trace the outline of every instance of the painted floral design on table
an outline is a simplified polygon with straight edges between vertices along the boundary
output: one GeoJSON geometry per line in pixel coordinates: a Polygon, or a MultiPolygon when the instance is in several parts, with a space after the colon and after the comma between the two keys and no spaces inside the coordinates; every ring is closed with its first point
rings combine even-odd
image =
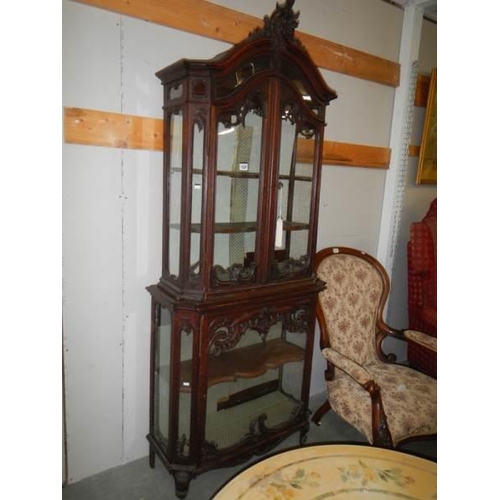
{"type": "Polygon", "coordinates": [[[358,464],[352,464],[347,467],[338,467],[341,474],[341,479],[343,483],[354,480],[358,483],[360,480],[363,487],[371,483],[387,483],[392,482],[403,488],[415,482],[415,479],[410,476],[404,474],[401,468],[395,467],[384,469],[369,466],[361,460],[358,460],[358,464]]]}
{"type": "Polygon", "coordinates": [[[304,468],[299,468],[291,478],[283,477],[281,471],[277,472],[266,487],[264,492],[270,500],[289,500],[295,498],[297,492],[306,488],[310,488],[319,487],[321,478],[320,474],[314,471],[307,473],[304,468]]]}
{"type": "Polygon", "coordinates": [[[257,463],[243,471],[229,482],[212,500],[330,500],[334,497],[343,500],[364,498],[374,500],[435,500],[437,496],[437,471],[435,463],[400,452],[372,447],[351,445],[331,445],[325,444],[290,450],[276,455],[257,463]]]}

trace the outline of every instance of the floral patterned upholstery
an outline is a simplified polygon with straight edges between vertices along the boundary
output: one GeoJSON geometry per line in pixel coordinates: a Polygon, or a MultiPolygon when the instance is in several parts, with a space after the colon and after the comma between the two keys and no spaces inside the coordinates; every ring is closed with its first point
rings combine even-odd
{"type": "Polygon", "coordinates": [[[382,319],[382,313],[389,290],[389,280],[387,274],[379,262],[364,252],[343,247],[333,247],[317,253],[316,270],[318,277],[326,282],[326,288],[318,296],[318,319],[320,324],[322,353],[327,361],[328,370],[325,374],[328,400],[312,417],[316,424],[329,407],[364,434],[370,443],[390,447],[408,439],[437,434],[437,401],[436,380],[409,367],[395,364],[394,358],[383,353],[381,348],[383,337],[390,335],[436,349],[435,340],[418,331],[399,332],[390,328],[382,319]]]}
{"type": "MultiPolygon", "coordinates": [[[[436,384],[430,384],[427,376],[421,373],[403,366],[378,362],[365,368],[380,387],[388,424],[394,445],[409,438],[437,433],[436,424],[437,417],[436,410],[436,384]]],[[[352,378],[344,372],[337,370],[334,381],[327,382],[328,398],[333,410],[367,437],[368,441],[373,444],[372,427],[372,412],[370,394],[352,378]]]]}

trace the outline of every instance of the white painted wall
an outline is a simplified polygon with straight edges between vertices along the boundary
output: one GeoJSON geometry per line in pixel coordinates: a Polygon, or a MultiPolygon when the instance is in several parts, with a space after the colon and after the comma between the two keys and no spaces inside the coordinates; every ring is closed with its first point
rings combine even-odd
{"type": "MultiPolygon", "coordinates": [[[[161,153],[63,144],[63,326],[64,334],[69,482],[74,482],[96,473],[147,455],[149,335],[150,298],[144,287],[157,282],[160,275],[161,254],[161,153]]],[[[67,0],[63,0],[63,74],[63,106],[86,108],[156,117],[162,117],[162,89],[155,72],[182,57],[209,58],[228,48],[227,44],[108,12],[67,0]]],[[[349,245],[376,254],[386,172],[372,169],[325,166],[323,170],[318,249],[331,245],[349,245]]],[[[403,14],[401,10],[378,0],[297,0],[295,7],[301,11],[299,30],[397,61],[403,14]]],[[[326,81],[340,94],[328,109],[326,139],[389,147],[394,88],[323,70],[326,81]]],[[[220,4],[261,17],[273,11],[276,0],[218,0],[220,4]]],[[[311,389],[313,394],[324,390],[323,373],[324,365],[317,348],[315,353],[311,389]]]]}
{"type": "MultiPolygon", "coordinates": [[[[415,184],[418,165],[418,157],[409,157],[399,234],[392,272],[392,288],[387,311],[387,321],[395,328],[408,328],[407,259],[407,245],[410,233],[410,223],[421,220],[426,213],[432,200],[437,197],[437,185],[415,184]]],[[[424,19],[422,25],[418,57],[418,72],[430,75],[432,68],[437,67],[437,25],[424,19]]],[[[423,127],[426,109],[422,107],[415,107],[414,111],[411,144],[417,145],[421,143],[423,127]]],[[[407,356],[405,351],[402,356],[407,356]]]]}

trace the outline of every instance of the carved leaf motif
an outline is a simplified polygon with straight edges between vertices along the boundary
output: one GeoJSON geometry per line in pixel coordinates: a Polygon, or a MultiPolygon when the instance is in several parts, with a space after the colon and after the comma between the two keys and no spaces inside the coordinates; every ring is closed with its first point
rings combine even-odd
{"type": "Polygon", "coordinates": [[[299,11],[294,12],[292,8],[295,0],[286,0],[284,4],[277,3],[274,12],[269,16],[264,16],[264,26],[257,28],[248,35],[248,40],[255,40],[263,37],[267,37],[271,38],[274,47],[277,52],[282,52],[286,40],[295,44],[305,50],[301,42],[294,37],[294,33],[299,24],[299,11]]]}

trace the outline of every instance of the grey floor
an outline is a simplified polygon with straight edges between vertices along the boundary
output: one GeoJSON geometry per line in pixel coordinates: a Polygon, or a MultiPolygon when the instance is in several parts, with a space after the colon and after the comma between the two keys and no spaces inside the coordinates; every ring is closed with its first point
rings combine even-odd
{"type": "MultiPolygon", "coordinates": [[[[176,500],[175,489],[173,478],[157,458],[154,470],[149,467],[148,458],[146,457],[116,468],[101,473],[76,483],[65,485],[62,490],[62,500],[176,500]]],[[[321,443],[340,443],[344,442],[357,443],[367,443],[360,433],[332,412],[328,412],[321,421],[321,426],[311,425],[306,444],[321,443]]],[[[235,467],[213,470],[200,475],[191,481],[189,491],[186,500],[210,500],[220,487],[236,474],[256,461],[261,460],[264,456],[259,456],[245,463],[235,467]]],[[[401,448],[401,450],[437,461],[437,440],[415,442],[401,448]]],[[[298,446],[298,433],[289,437],[268,454],[272,454],[278,451],[298,446]]],[[[313,412],[324,402],[324,396],[320,394],[312,397],[310,403],[310,407],[313,412]]]]}

